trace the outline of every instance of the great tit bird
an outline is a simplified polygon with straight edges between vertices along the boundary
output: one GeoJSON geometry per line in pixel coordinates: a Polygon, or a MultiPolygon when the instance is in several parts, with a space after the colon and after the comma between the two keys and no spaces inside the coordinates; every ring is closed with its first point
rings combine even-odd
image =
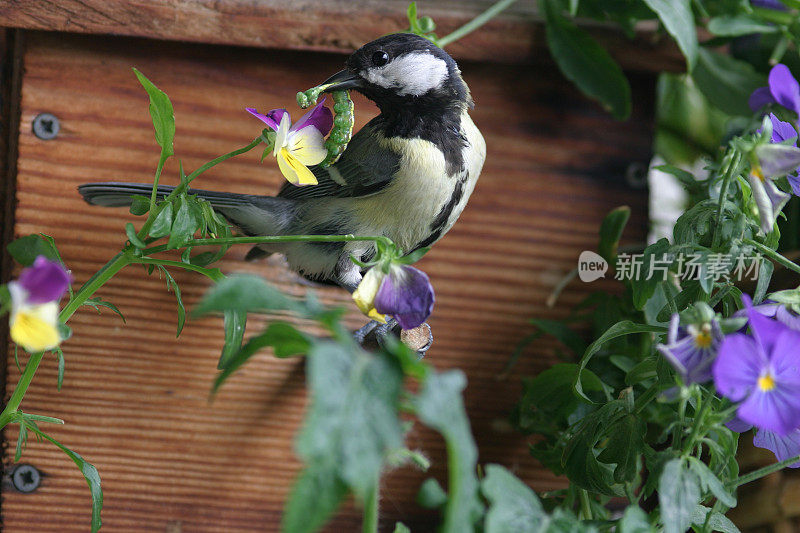
{"type": "MultiPolygon", "coordinates": [[[[382,235],[391,239],[406,253],[434,244],[451,228],[463,210],[475,186],[485,158],[485,141],[467,112],[474,104],[455,60],[424,37],[403,33],[384,36],[361,47],[346,60],[346,68],[326,80],[327,90],[357,90],[377,105],[381,113],[355,134],[338,161],[327,168],[310,167],[319,185],[299,187],[286,182],[275,197],[196,190],[189,191],[208,200],[219,213],[247,235],[337,234],[382,235]]],[[[335,283],[353,292],[362,278],[361,268],[351,261],[350,255],[368,261],[375,253],[373,243],[354,242],[346,243],[295,243],[257,246],[247,255],[251,258],[275,252],[284,253],[291,267],[309,280],[335,283]]],[[[78,187],[87,203],[105,206],[129,206],[133,194],[148,194],[152,185],[125,183],[94,183],[78,187]]],[[[159,194],[168,194],[172,187],[159,187],[159,194]]]]}

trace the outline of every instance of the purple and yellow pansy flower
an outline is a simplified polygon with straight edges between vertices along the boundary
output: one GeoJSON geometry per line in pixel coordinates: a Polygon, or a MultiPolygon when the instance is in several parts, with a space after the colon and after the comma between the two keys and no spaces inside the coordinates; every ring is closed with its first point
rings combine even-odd
{"type": "Polygon", "coordinates": [[[245,108],[249,113],[258,118],[276,133],[274,143],[273,154],[277,159],[280,171],[291,184],[300,186],[318,184],[317,179],[308,167],[321,163],[328,154],[323,140],[333,126],[333,119],[331,111],[324,107],[324,99],[308,112],[296,123],[292,125],[290,114],[284,109],[274,109],[265,114],[258,113],[255,108],[245,108]]]}

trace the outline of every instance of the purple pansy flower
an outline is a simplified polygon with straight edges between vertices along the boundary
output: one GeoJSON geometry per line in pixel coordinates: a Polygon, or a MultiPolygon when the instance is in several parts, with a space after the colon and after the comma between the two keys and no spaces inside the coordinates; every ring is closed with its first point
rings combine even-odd
{"type": "Polygon", "coordinates": [[[435,299],[433,288],[427,275],[420,270],[408,265],[392,264],[386,274],[379,265],[370,269],[366,274],[352,296],[360,310],[367,315],[379,321],[385,321],[384,315],[392,315],[404,330],[413,329],[424,323],[432,312],[435,299]]]}
{"type": "Polygon", "coordinates": [[[742,421],[783,436],[800,426],[800,349],[800,334],[781,323],[766,317],[753,308],[750,298],[744,295],[743,300],[747,309],[752,336],[739,333],[728,335],[722,343],[712,369],[716,388],[724,396],[735,402],[740,402],[736,416],[742,421]]]}
{"type": "Polygon", "coordinates": [[[782,64],[777,64],[771,70],[768,77],[768,86],[756,89],[752,94],[749,100],[749,105],[754,111],[759,109],[765,105],[772,103],[777,103],[786,108],[800,114],[800,86],[797,81],[792,75],[787,66],[782,64]]]}
{"type": "Polygon", "coordinates": [[[60,263],[50,260],[43,256],[38,256],[31,267],[23,269],[18,279],[9,283],[8,288],[11,299],[11,311],[9,319],[10,335],[12,340],[30,352],[37,352],[53,348],[59,344],[61,340],[58,330],[58,302],[69,286],[71,279],[69,274],[60,263]]]}
{"type": "Polygon", "coordinates": [[[710,320],[684,326],[680,326],[680,318],[679,314],[674,314],[671,320],[667,338],[667,345],[661,344],[656,347],[682,377],[686,384],[707,382],[711,379],[711,367],[716,357],[719,345],[723,337],[719,324],[714,317],[710,320]]]}
{"type": "Polygon", "coordinates": [[[325,98],[321,102],[304,115],[296,124],[292,125],[290,114],[284,109],[274,109],[265,114],[258,113],[254,108],[245,108],[249,113],[258,118],[270,128],[276,132],[273,154],[277,159],[280,170],[286,179],[294,185],[314,185],[318,183],[316,177],[307,167],[321,163],[327,155],[327,150],[324,144],[324,137],[330,130],[333,124],[332,112],[324,106],[325,98]]]}

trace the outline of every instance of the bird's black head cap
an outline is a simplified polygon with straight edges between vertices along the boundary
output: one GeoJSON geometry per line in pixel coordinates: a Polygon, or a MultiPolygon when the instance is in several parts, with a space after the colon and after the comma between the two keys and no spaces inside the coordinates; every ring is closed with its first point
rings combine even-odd
{"type": "Polygon", "coordinates": [[[460,108],[472,104],[469,91],[454,60],[443,50],[424,37],[408,33],[400,33],[387,35],[366,44],[352,54],[346,62],[346,69],[328,80],[339,83],[332,88],[345,88],[357,90],[372,100],[386,113],[414,108],[419,112],[448,108],[460,108]]]}

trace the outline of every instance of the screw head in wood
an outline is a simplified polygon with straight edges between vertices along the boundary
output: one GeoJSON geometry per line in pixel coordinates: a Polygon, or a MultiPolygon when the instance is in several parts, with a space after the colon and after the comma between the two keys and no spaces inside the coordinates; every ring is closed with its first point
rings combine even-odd
{"type": "Polygon", "coordinates": [[[27,464],[20,464],[14,468],[11,474],[11,478],[14,488],[20,492],[25,493],[31,493],[39,488],[41,481],[41,473],[34,466],[27,464]]]}
{"type": "Polygon", "coordinates": [[[42,140],[52,140],[58,135],[60,128],[60,124],[58,118],[54,115],[50,113],[39,113],[34,119],[32,125],[32,130],[36,137],[42,140]]]}

